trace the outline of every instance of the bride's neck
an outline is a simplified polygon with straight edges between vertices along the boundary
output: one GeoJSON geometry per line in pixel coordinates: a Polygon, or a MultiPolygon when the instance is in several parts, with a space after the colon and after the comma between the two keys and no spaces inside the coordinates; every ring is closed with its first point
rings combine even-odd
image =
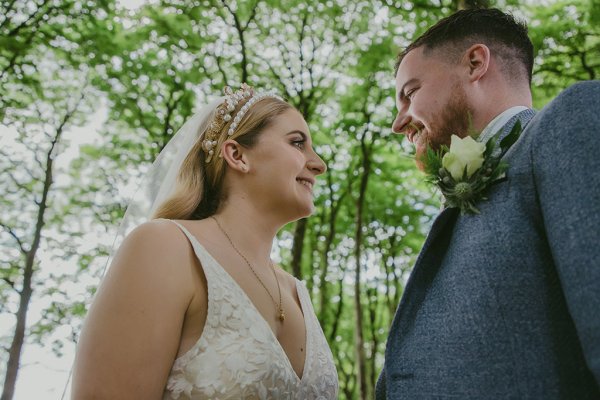
{"type": "Polygon", "coordinates": [[[263,260],[269,260],[274,237],[281,226],[276,222],[268,214],[260,213],[251,206],[243,202],[228,202],[228,204],[217,212],[214,216],[233,244],[248,260],[253,261],[260,265],[266,264],[263,260]]]}

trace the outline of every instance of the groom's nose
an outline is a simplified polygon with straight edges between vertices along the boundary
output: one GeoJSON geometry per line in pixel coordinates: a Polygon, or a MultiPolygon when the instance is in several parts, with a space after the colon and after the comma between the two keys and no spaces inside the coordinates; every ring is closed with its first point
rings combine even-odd
{"type": "Polygon", "coordinates": [[[410,121],[410,118],[405,114],[398,112],[393,122],[392,127],[392,131],[395,133],[403,133],[410,121]]]}

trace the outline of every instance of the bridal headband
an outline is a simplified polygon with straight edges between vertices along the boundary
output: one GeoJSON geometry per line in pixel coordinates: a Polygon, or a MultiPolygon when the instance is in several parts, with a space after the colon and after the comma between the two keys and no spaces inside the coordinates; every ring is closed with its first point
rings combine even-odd
{"type": "Polygon", "coordinates": [[[229,86],[224,87],[225,100],[217,106],[215,114],[204,136],[202,143],[202,148],[206,155],[206,163],[210,163],[214,154],[218,140],[226,125],[230,124],[227,130],[227,136],[229,137],[233,135],[240,122],[249,109],[256,103],[265,98],[274,98],[279,100],[283,100],[272,91],[259,93],[256,93],[253,88],[243,82],[240,89],[234,92],[229,86]],[[241,108],[236,113],[235,110],[244,102],[245,102],[241,108]]]}

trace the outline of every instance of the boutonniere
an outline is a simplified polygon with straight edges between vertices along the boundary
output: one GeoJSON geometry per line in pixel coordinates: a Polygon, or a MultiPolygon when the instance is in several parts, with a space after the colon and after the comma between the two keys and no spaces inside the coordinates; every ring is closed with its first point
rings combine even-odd
{"type": "Polygon", "coordinates": [[[485,193],[491,183],[505,176],[508,165],[502,158],[505,153],[517,140],[521,132],[521,125],[518,120],[511,132],[498,143],[495,138],[498,133],[484,144],[477,141],[470,136],[462,138],[452,134],[450,147],[443,146],[437,151],[428,147],[425,158],[425,171],[428,181],[438,186],[445,199],[444,206],[460,208],[462,214],[468,213],[479,214],[479,210],[475,207],[476,203],[486,200],[485,193]]]}

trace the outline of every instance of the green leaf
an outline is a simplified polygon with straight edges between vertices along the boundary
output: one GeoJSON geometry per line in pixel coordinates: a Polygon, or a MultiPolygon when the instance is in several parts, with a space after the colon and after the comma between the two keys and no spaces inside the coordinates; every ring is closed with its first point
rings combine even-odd
{"type": "Polygon", "coordinates": [[[504,154],[518,139],[521,133],[521,124],[520,120],[517,120],[515,124],[509,133],[501,140],[500,145],[501,148],[504,154]]]}

